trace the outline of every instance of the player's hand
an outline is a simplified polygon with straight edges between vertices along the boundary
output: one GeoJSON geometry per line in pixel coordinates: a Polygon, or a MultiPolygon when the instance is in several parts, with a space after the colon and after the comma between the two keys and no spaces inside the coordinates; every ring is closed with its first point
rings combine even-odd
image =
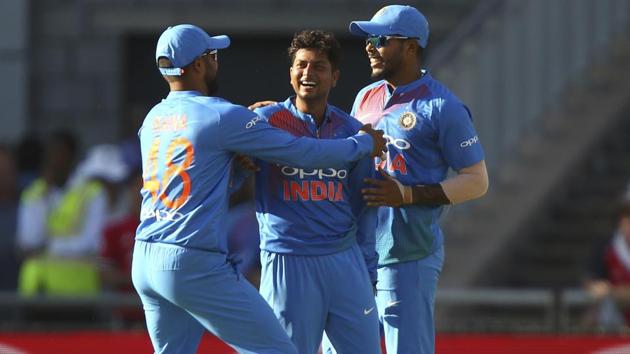
{"type": "Polygon", "coordinates": [[[372,185],[372,187],[362,189],[363,198],[366,202],[367,206],[374,207],[382,206],[399,207],[403,204],[403,195],[398,181],[381,169],[379,168],[379,173],[383,176],[384,180],[368,178],[364,179],[365,183],[372,185]]]}
{"type": "Polygon", "coordinates": [[[275,104],[277,103],[276,101],[266,100],[264,101],[259,101],[249,106],[248,107],[249,110],[253,110],[257,108],[263,107],[275,104]]]}
{"type": "Polygon", "coordinates": [[[386,145],[387,141],[385,139],[383,130],[375,130],[371,124],[366,124],[361,127],[359,131],[367,134],[371,136],[373,140],[373,148],[371,156],[375,157],[379,157],[383,158],[383,154],[387,151],[386,145]]]}
{"type": "Polygon", "coordinates": [[[252,158],[243,155],[237,154],[236,154],[234,158],[237,163],[244,169],[249,171],[256,172],[260,170],[260,167],[255,164],[252,158]]]}

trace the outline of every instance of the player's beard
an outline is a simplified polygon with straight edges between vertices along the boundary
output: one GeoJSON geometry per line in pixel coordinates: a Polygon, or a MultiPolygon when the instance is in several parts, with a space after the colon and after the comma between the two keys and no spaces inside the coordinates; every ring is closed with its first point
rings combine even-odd
{"type": "Polygon", "coordinates": [[[207,87],[208,95],[209,96],[215,96],[217,93],[219,88],[217,79],[218,73],[212,77],[206,76],[205,82],[207,87]]]}
{"type": "Polygon", "coordinates": [[[372,70],[371,77],[374,80],[388,80],[395,76],[397,72],[401,65],[402,57],[402,52],[398,53],[398,55],[392,57],[385,62],[384,67],[380,71],[376,71],[372,70]]]}

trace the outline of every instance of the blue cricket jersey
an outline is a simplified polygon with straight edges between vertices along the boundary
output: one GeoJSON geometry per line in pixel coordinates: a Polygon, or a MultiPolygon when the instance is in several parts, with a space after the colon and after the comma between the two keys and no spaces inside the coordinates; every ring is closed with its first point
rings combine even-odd
{"type": "Polygon", "coordinates": [[[188,248],[227,253],[225,220],[228,206],[228,191],[234,151],[277,163],[302,168],[341,168],[349,162],[368,156],[372,149],[372,138],[367,135],[355,136],[347,139],[323,140],[296,137],[272,126],[251,111],[220,98],[204,96],[195,91],[179,91],[171,93],[148,113],[139,132],[143,165],[143,177],[141,221],[136,234],[136,240],[172,244],[188,248]]]}
{"type": "MultiPolygon", "coordinates": [[[[256,201],[261,240],[261,249],[271,252],[298,255],[324,255],[339,252],[349,248],[357,241],[361,248],[373,281],[376,279],[377,256],[374,243],[376,223],[376,209],[367,208],[362,200],[361,189],[364,185],[363,179],[374,175],[373,161],[369,156],[356,162],[351,162],[339,167],[328,166],[317,169],[310,168],[304,169],[291,164],[259,163],[260,169],[256,176],[256,201]]],[[[255,110],[269,124],[287,131],[297,137],[311,137],[321,139],[341,139],[355,135],[363,124],[333,105],[327,105],[324,119],[319,128],[311,115],[299,111],[294,104],[294,96],[283,102],[255,110]]]]}
{"type": "MultiPolygon", "coordinates": [[[[351,114],[364,123],[371,123],[376,128],[384,130],[388,143],[387,161],[376,160],[376,165],[381,167],[405,185],[436,184],[446,179],[449,167],[456,171],[474,165],[484,159],[484,153],[473,125],[471,115],[467,107],[442,84],[423,71],[423,76],[410,84],[398,87],[392,92],[385,81],[379,81],[365,87],[357,94],[351,114]]],[[[443,234],[437,222],[444,208],[412,205],[398,208],[380,207],[378,211],[378,227],[376,237],[376,242],[380,265],[420,259],[434,252],[443,245],[443,234]]]]}

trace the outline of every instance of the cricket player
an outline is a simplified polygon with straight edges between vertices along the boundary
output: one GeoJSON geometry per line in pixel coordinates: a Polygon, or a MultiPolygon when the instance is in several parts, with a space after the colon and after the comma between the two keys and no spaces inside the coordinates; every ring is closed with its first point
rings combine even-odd
{"type": "Polygon", "coordinates": [[[385,147],[381,135],[369,127],[362,128],[367,134],[326,141],[294,136],[274,127],[246,108],[214,96],[218,65],[217,50],[227,48],[230,42],[227,36],[211,37],[199,27],[179,24],[164,31],[157,42],[156,62],[170,89],[170,94],[148,113],[139,132],[143,165],[141,221],[137,230],[132,269],[133,283],[142,300],[148,329],[155,353],[195,353],[204,328],[220,338],[241,353],[298,353],[269,307],[253,286],[241,277],[227,258],[226,230],[223,226],[228,204],[228,187],[234,152],[240,152],[277,163],[302,169],[333,168],[339,169],[370,154],[377,155],[385,147]]]}
{"type": "Polygon", "coordinates": [[[351,114],[364,123],[370,123],[385,131],[389,149],[386,160],[377,159],[377,166],[382,178],[369,180],[371,187],[364,189],[365,200],[372,206],[378,207],[378,227],[376,237],[376,245],[379,257],[377,292],[376,296],[379,318],[383,324],[387,353],[434,354],[434,300],[438,279],[444,260],[443,237],[438,221],[444,206],[482,197],[489,186],[483,151],[468,108],[446,87],[421,68],[423,50],[427,46],[429,31],[427,19],[415,7],[396,5],[381,8],[369,21],[357,21],[350,23],[350,33],[367,39],[365,49],[370,61],[372,79],[378,80],[358,92],[351,114]],[[446,177],[449,167],[457,173],[452,177],[446,177]]]}
{"type": "MultiPolygon", "coordinates": [[[[258,163],[260,169],[256,175],[256,205],[261,238],[261,261],[262,267],[260,292],[272,308],[280,322],[301,354],[317,354],[324,330],[335,348],[343,353],[380,354],[379,326],[372,284],[376,283],[376,268],[378,256],[375,251],[376,209],[366,207],[361,194],[365,178],[374,175],[373,158],[367,157],[338,167],[328,166],[324,168],[301,168],[293,164],[258,163]]],[[[361,123],[338,108],[327,103],[330,90],[336,86],[339,76],[340,45],[331,33],[318,30],[306,30],[295,34],[288,50],[291,63],[289,79],[296,95],[280,103],[257,109],[257,113],[269,124],[287,131],[297,137],[310,137],[320,139],[343,139],[353,135],[361,128],[361,123]]]]}

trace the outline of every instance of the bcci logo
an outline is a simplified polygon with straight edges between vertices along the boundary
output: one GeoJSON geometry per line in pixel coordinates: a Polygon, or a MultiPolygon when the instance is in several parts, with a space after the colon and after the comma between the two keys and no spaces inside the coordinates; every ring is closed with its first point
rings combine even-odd
{"type": "Polygon", "coordinates": [[[411,112],[406,112],[401,115],[399,122],[400,126],[405,130],[409,130],[413,128],[416,124],[417,120],[415,114],[411,112]]]}

